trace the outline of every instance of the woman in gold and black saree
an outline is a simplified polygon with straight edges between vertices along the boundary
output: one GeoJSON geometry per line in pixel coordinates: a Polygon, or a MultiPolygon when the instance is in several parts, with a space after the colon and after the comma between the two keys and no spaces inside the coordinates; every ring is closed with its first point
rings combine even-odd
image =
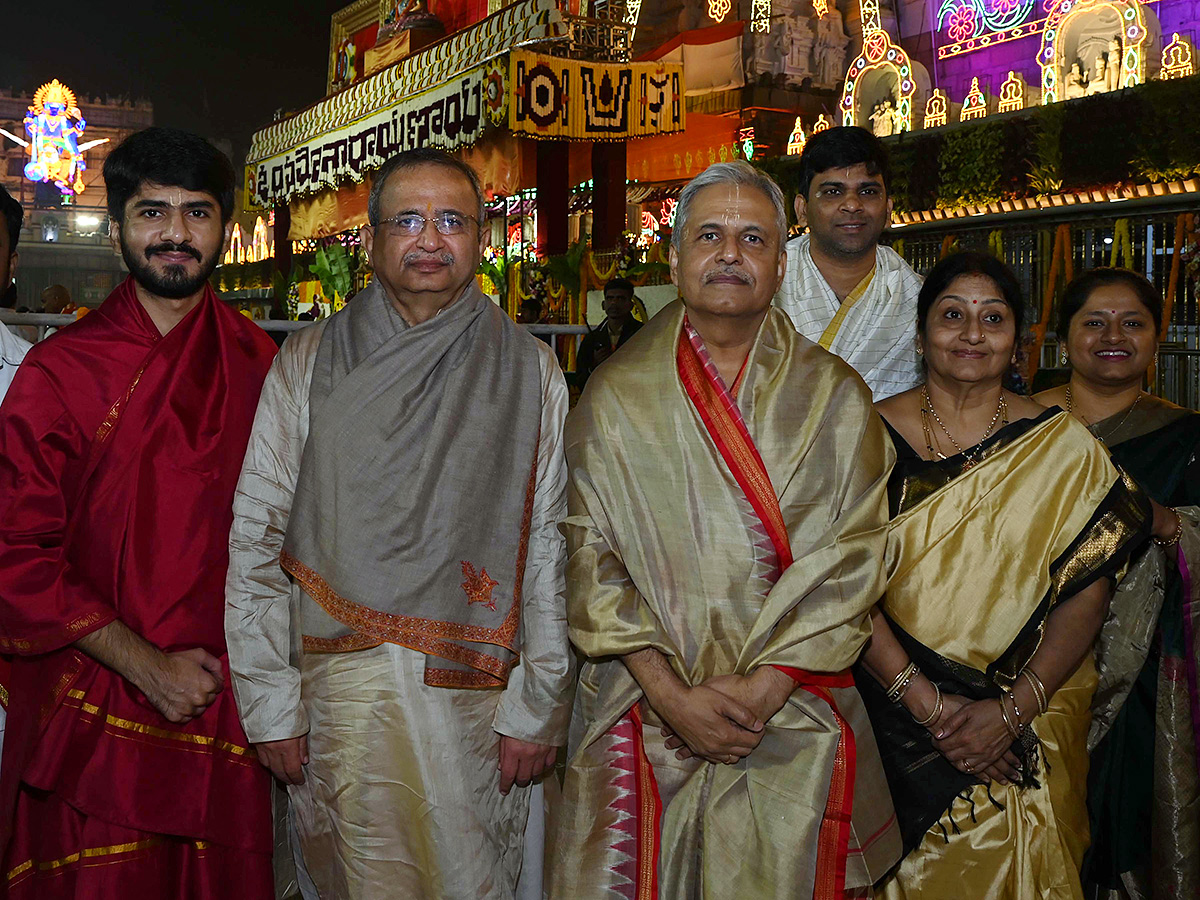
{"type": "Polygon", "coordinates": [[[1096,651],[1101,680],[1093,705],[1088,801],[1092,841],[1082,872],[1086,895],[1098,898],[1200,898],[1200,692],[1197,687],[1200,600],[1200,415],[1144,392],[1145,373],[1155,360],[1162,321],[1162,297],[1143,276],[1127,270],[1102,268],[1083,273],[1066,287],[1059,326],[1072,372],[1069,384],[1038,395],[1038,401],[1066,408],[1109,448],[1112,458],[1155,502],[1155,543],[1142,552],[1114,599],[1096,651]]]}
{"type": "Polygon", "coordinates": [[[877,404],[896,444],[898,460],[889,485],[892,517],[887,550],[888,588],[873,616],[874,632],[861,664],[870,676],[857,679],[876,734],[904,840],[905,858],[876,889],[883,898],[1082,898],[1078,870],[1088,839],[1084,792],[1090,707],[1097,680],[1091,648],[1105,616],[1112,581],[1131,553],[1146,540],[1150,506],[1085,429],[1059,409],[1048,410],[1002,387],[1015,358],[1023,308],[1018,285],[1006,266],[983,254],[957,254],[936,265],[924,284],[918,303],[918,341],[928,372],[925,385],[877,404]]]}

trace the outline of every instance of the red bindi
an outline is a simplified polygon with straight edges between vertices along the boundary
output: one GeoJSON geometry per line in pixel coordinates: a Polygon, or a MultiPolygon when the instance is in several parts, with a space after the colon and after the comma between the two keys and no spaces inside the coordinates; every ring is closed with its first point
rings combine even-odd
{"type": "Polygon", "coordinates": [[[972,301],[973,305],[977,305],[978,301],[976,300],[974,300],[972,301]]]}

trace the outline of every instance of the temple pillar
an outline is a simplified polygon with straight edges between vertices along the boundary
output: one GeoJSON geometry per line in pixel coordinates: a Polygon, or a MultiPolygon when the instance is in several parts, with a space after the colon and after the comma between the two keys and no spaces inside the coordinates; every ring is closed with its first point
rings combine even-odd
{"type": "Polygon", "coordinates": [[[597,251],[612,250],[619,246],[622,233],[626,226],[626,192],[627,146],[625,141],[613,142],[595,142],[592,146],[593,216],[592,246],[597,251]]]}
{"type": "Polygon", "coordinates": [[[559,140],[536,140],[537,224],[537,245],[540,252],[547,256],[564,254],[568,249],[569,161],[568,142],[559,140]]]}

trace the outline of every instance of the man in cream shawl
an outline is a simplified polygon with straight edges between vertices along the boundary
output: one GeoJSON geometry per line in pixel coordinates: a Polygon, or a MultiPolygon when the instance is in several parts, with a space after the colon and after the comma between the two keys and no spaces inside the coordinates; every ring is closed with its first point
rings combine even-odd
{"type": "Polygon", "coordinates": [[[831,128],[812,136],[802,153],[795,209],[798,220],[808,225],[808,233],[787,242],[787,271],[775,300],[801,334],[844,359],[862,376],[878,401],[916,386],[920,381],[915,330],[917,297],[922,280],[896,252],[878,243],[892,213],[887,152],[879,140],[865,129],[849,126],[831,128]]]}
{"type": "Polygon", "coordinates": [[[594,376],[568,423],[568,616],[571,639],[585,659],[572,718],[564,793],[549,833],[549,896],[583,900],[618,897],[724,900],[832,898],[867,889],[899,857],[898,833],[872,732],[848,669],[870,635],[868,611],[884,588],[882,564],[887,528],[886,481],[895,457],[864,384],[843,361],[803,338],[770,302],[785,269],[783,197],[771,179],[742,162],[712,166],[688,185],[679,200],[670,269],[683,298],[662,311],[594,376]]]}
{"type": "Polygon", "coordinates": [[[540,836],[541,802],[531,813],[527,785],[550,765],[565,737],[572,677],[563,596],[565,473],[561,435],[568,402],[564,379],[549,348],[510,321],[474,284],[482,247],[483,198],[474,172],[442,151],[415,149],[391,159],[375,176],[363,239],[377,278],[341,312],[287,340],[267,377],[235,501],[226,613],[233,684],[244,726],[262,761],[289,789],[291,813],[303,862],[321,898],[503,899],[515,896],[527,820],[540,836]]]}

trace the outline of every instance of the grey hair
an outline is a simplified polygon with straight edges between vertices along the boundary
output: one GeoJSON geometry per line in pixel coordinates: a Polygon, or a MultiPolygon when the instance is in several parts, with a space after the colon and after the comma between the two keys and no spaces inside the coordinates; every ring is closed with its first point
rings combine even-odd
{"type": "Polygon", "coordinates": [[[784,196],[779,186],[769,175],[744,161],[738,160],[733,162],[712,164],[687,184],[682,191],[675,212],[675,221],[671,238],[672,247],[678,252],[690,212],[690,205],[700,190],[711,185],[722,184],[744,185],[759,190],[771,200],[775,208],[780,254],[784,252],[787,235],[787,214],[784,196]]]}
{"type": "Polygon", "coordinates": [[[368,197],[368,221],[371,226],[377,226],[380,220],[380,202],[382,193],[389,178],[398,172],[424,165],[436,165],[456,171],[469,181],[477,200],[477,216],[479,227],[483,227],[485,212],[483,191],[477,172],[467,164],[441,149],[422,147],[398,153],[387,160],[375,174],[368,197]]]}

